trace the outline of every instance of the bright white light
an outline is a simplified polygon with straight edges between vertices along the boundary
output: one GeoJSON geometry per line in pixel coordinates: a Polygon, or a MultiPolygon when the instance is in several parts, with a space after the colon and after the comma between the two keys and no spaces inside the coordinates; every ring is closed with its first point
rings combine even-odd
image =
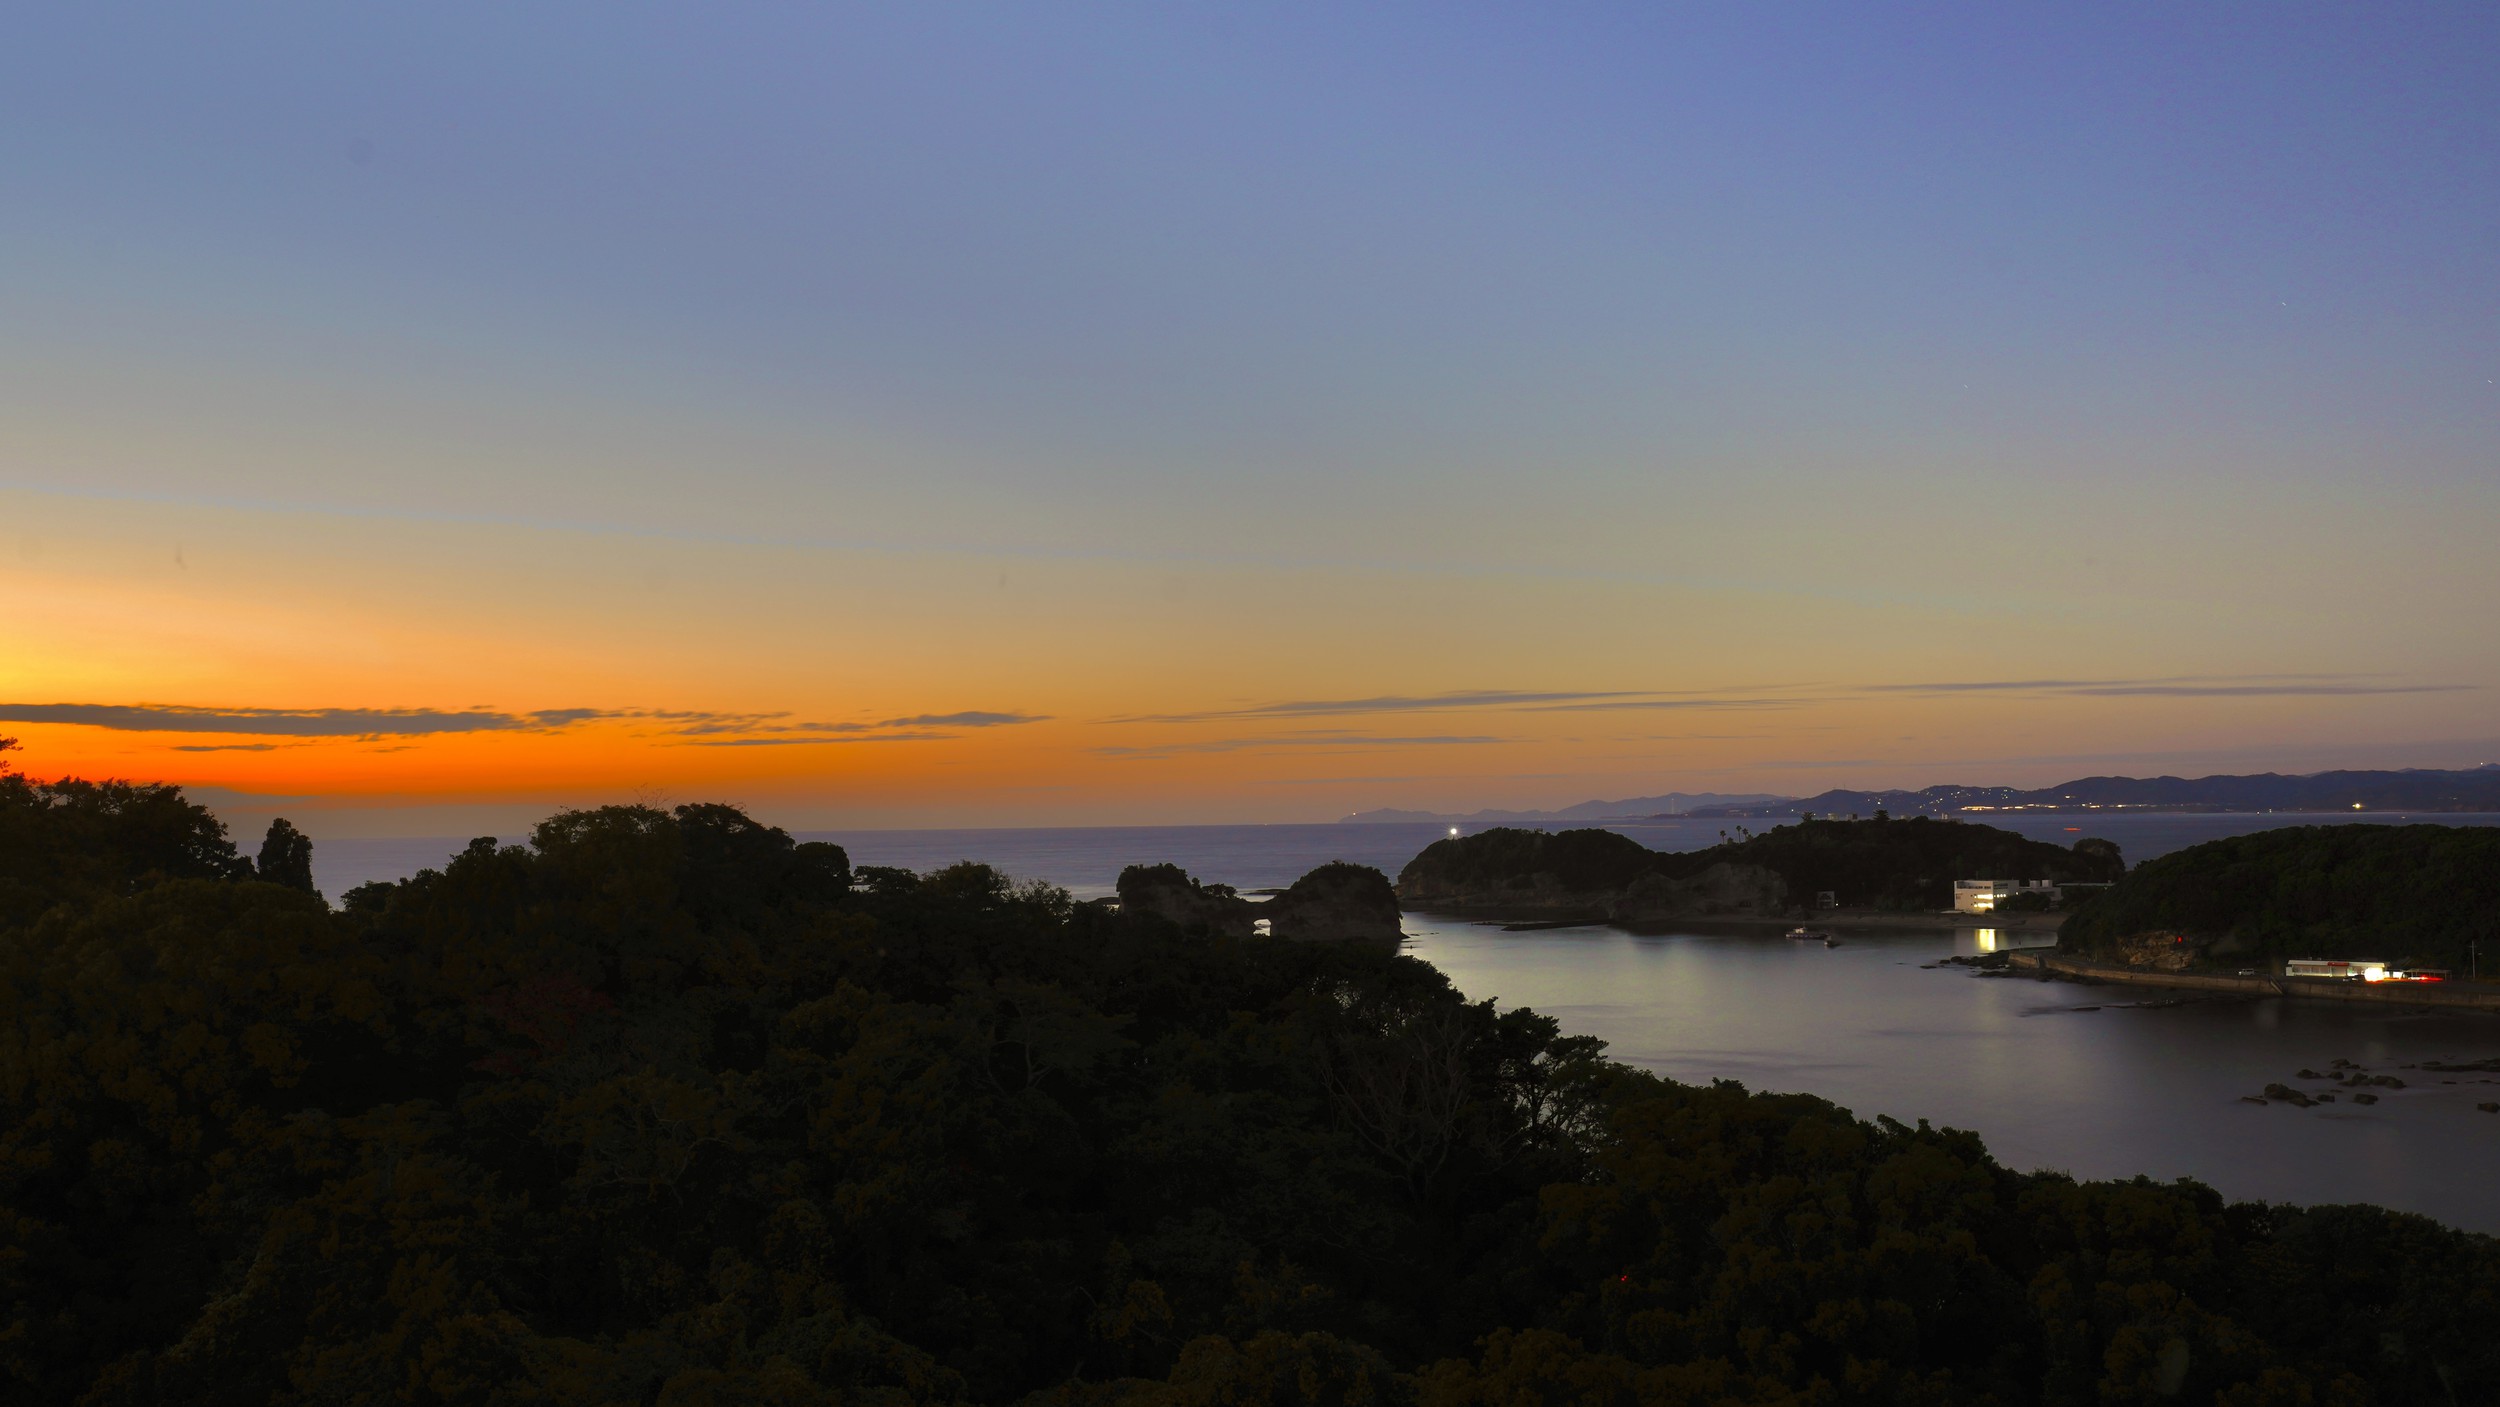
{"type": "Polygon", "coordinates": [[[1460,828],[1456,826],[1452,826],[1449,830],[1450,837],[1458,837],[1460,834],[1460,828]]]}

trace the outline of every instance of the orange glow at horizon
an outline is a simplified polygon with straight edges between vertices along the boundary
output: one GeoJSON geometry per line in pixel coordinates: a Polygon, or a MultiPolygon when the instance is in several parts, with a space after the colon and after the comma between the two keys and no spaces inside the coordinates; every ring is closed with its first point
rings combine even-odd
{"type": "Polygon", "coordinates": [[[2296,670],[2263,629],[2217,653],[2163,591],[2112,600],[2051,636],[2019,628],[2038,603],[1960,589],[1950,569],[1905,565],[1879,593],[1810,566],[1769,587],[1514,571],[1453,571],[845,552],[170,505],[104,504],[0,492],[22,534],[14,558],[0,554],[0,597],[14,606],[0,689],[28,773],[174,780],[251,808],[382,809],[468,804],[537,808],[649,798],[732,800],[790,824],[1318,820],[1373,807],[1549,806],[1674,790],[1806,794],[1829,787],[2054,782],[2140,756],[2212,755],[2211,770],[2263,770],[2262,749],[2339,766],[2350,738],[2389,740],[2392,765],[2453,763],[2400,750],[2476,736],[2482,695],[2464,661],[2429,653],[2417,668],[2326,678],[2296,670]],[[55,705],[117,707],[111,728],[29,714],[55,705]],[[186,731],[184,710],[289,712],[186,731]],[[365,727],[339,710],[427,713],[414,724],[365,727]],[[490,729],[440,732],[460,713],[497,714],[490,729]]]}
{"type": "Polygon", "coordinates": [[[1700,26],[1672,13],[1241,21],[1173,6],[1152,25],[788,5],[646,24],[538,11],[482,45],[430,10],[215,7],[170,27],[68,5],[21,26],[0,149],[0,727],[27,773],[175,780],[237,814],[320,812],[329,828],[428,827],[635,798],[733,801],[793,827],[1320,820],[1364,810],[1532,809],[1659,794],[2049,783],[2084,776],[2472,766],[2500,759],[2488,546],[2500,528],[2500,370],[2491,366],[2495,152],[2479,16],[2371,37],[2367,18],[2184,29],[2161,13],[1988,29],[1849,19],[1850,42],[1800,45],[1785,13],[1736,7],[1700,26]]]}

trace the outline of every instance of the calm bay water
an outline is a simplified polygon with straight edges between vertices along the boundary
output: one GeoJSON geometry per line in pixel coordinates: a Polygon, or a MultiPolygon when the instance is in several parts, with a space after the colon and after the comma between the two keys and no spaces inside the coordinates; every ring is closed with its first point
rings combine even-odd
{"type": "Polygon", "coordinates": [[[1976,1130],[2009,1167],[2062,1169],[2081,1177],[2195,1177],[2240,1200],[2379,1203],[2481,1231],[2500,1232],[2500,1118],[2473,1106],[2500,1097],[2500,1077],[2400,1069],[2427,1059],[2455,1062],[2500,1057],[2500,1017],[2477,1014],[2412,1015],[2285,1000],[2169,1002],[2162,992],[1975,976],[1965,969],[1925,967],[1948,955],[1976,953],[1991,933],[1839,930],[1840,948],[1788,941],[1764,930],[1636,936],[1599,928],[1512,933],[1459,919],[1409,914],[1409,951],[1439,966],[1462,992],[1553,1014],[1566,1029],[1607,1039],[1612,1057],[1685,1081],[1734,1079],[1756,1090],[1815,1093],[1855,1112],[1976,1130]],[[2269,1083],[2318,1088],[2295,1075],[2342,1057],[2407,1082],[2370,1107],[2339,1101],[2307,1109],[2242,1102],[2269,1083]]]}
{"type": "MultiPolygon", "coordinates": [[[[1754,1089],[1816,1093],[1856,1112],[1975,1130],[2010,1167],[2062,1169],[2083,1177],[2196,1177],[2232,1197],[2304,1202],[2370,1202],[2431,1215],[2453,1225],[2500,1233],[2500,1119],[2473,1106],[2500,1097],[2500,1075],[2438,1075],[2402,1065],[2500,1058],[2500,1016],[2392,1014],[2278,1000],[2162,1003],[2161,994],[1987,977],[1926,965],[1995,940],[1968,930],[1850,932],[1838,948],[1790,942],[1757,929],[1636,936],[1598,928],[1513,933],[1457,918],[1409,914],[1409,951],[1441,968],[1463,993],[1555,1014],[1569,1030],[1607,1039],[1612,1056],[1681,1080],[1735,1079],[1754,1089]],[[2367,1108],[2344,1101],[2308,1109],[2240,1100],[2340,1057],[2407,1081],[2367,1108]]],[[[1170,860],[1202,879],[1252,889],[1285,885],[1317,864],[1342,858],[1395,872],[1446,825],[1388,824],[824,832],[860,863],[924,869],[973,858],[1089,896],[1108,893],[1122,865],[1170,860]]],[[[2294,823],[2500,824],[2500,816],[2361,816],[2245,815],[2039,816],[1994,822],[2060,844],[2090,834],[2117,841],[2132,864],[2209,839],[2294,823]]],[[[318,840],[316,873],[326,893],[440,864],[466,840],[318,840]]],[[[1610,827],[1662,851],[1713,845],[1734,822],[1668,820],[1610,827]]]]}

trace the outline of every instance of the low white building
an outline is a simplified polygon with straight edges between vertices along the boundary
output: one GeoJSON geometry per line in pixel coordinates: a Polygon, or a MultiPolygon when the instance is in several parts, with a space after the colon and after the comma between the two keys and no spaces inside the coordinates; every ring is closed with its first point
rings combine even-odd
{"type": "Polygon", "coordinates": [[[2284,975],[2288,977],[2317,977],[2374,982],[2388,980],[2390,975],[2384,962],[2372,960],[2337,960],[2293,959],[2286,962],[2284,975]]]}
{"type": "Polygon", "coordinates": [[[2040,894],[2054,904],[2060,896],[2060,889],[2053,881],[2038,881],[1981,879],[1954,880],[1953,905],[1957,912],[1980,914],[1991,913],[2007,899],[2020,895],[2040,894]]]}

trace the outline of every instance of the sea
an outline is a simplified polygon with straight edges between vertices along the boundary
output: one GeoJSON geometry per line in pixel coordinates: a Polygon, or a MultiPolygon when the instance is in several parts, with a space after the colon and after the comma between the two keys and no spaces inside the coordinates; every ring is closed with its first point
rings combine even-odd
{"type": "MultiPolygon", "coordinates": [[[[1978,975],[1940,960],[2049,939],[2048,933],[1966,928],[1836,930],[1839,947],[1789,941],[1768,930],[1692,924],[1687,932],[1635,935],[1599,926],[1517,932],[1461,916],[1408,913],[1406,951],[1437,966],[1463,994],[1555,1015],[1566,1030],[1606,1040],[1610,1056],[1682,1081],[1733,1080],[1755,1090],[1816,1094],[1855,1113],[1976,1131],[2005,1165],[2091,1177],[2195,1178],[2235,1200],[2372,1203],[2500,1234],[2500,1116],[2475,1106],[2500,1102],[2500,1073],[2424,1071],[2422,1064],[2500,1060],[2500,1014],[2411,1012],[2272,999],[2181,999],[2164,993],[1978,975]],[[2372,1088],[2377,1103],[2250,1103],[2269,1083],[2326,1091],[2300,1071],[2326,1072],[2339,1059],[2403,1083],[2372,1088]]],[[[1449,824],[1386,823],[805,832],[844,845],[853,863],[927,870],[969,858],[1088,897],[1108,894],[1126,864],[1165,862],[1246,891],[1279,887],[1331,859],[1374,865],[1392,876],[1449,824]]],[[[2500,825],[2500,815],[2144,814],[1991,817],[1990,823],[2061,844],[2089,835],[2116,841],[2131,864],[2224,836],[2301,823],[2500,825]]],[[[441,865],[467,838],[322,841],[316,834],[315,877],[327,894],[441,865]]],[[[1606,826],[1659,850],[1701,849],[1737,833],[1737,821],[1667,818],[1606,826]]]]}

